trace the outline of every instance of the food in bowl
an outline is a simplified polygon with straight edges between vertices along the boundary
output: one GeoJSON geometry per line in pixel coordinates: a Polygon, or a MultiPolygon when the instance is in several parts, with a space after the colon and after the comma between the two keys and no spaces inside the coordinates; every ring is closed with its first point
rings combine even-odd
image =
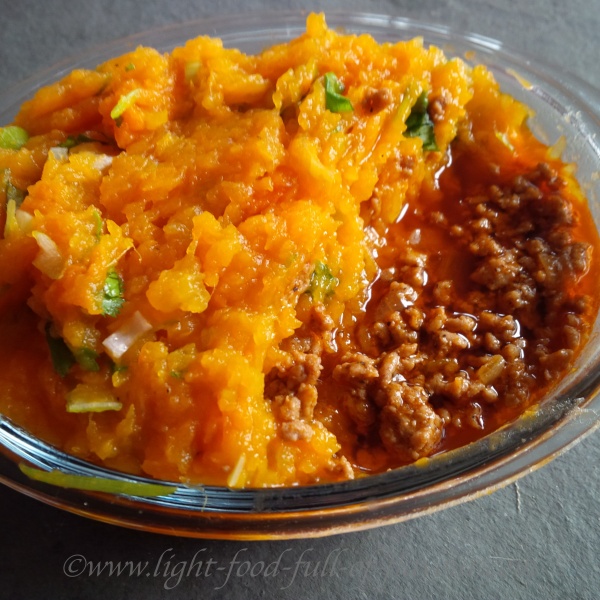
{"type": "Polygon", "coordinates": [[[567,372],[587,338],[598,309],[597,235],[571,165],[562,163],[558,151],[537,141],[527,126],[529,109],[500,91],[488,69],[469,65],[417,40],[381,45],[369,36],[342,35],[327,28],[323,16],[310,15],[305,35],[252,57],[222,46],[219,40],[201,37],[166,55],[144,47],[89,70],[79,70],[40,91],[22,107],[13,124],[0,129],[0,168],[3,172],[0,254],[0,412],[68,453],[118,470],[168,480],[238,487],[297,485],[341,480],[388,470],[470,442],[503,425],[537,402],[567,372]]]}

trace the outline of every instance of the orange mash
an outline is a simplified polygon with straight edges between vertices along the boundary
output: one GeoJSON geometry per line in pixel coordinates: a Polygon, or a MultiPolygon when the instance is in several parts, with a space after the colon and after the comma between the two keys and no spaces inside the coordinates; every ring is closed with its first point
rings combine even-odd
{"type": "Polygon", "coordinates": [[[587,301],[598,273],[590,257],[598,238],[587,222],[587,209],[571,170],[533,137],[525,124],[530,110],[502,93],[485,67],[472,68],[419,40],[380,45],[369,36],[343,35],[328,29],[322,15],[309,15],[305,35],[252,56],[222,46],[221,40],[201,36],[166,55],[142,47],[90,70],[77,70],[35,94],[0,135],[0,411],[38,436],[76,456],[119,470],[170,480],[241,487],[303,484],[344,479],[405,464],[484,435],[535,402],[571,364],[588,334],[598,301],[587,301]],[[530,223],[529,229],[511,231],[514,222],[530,223]]]}

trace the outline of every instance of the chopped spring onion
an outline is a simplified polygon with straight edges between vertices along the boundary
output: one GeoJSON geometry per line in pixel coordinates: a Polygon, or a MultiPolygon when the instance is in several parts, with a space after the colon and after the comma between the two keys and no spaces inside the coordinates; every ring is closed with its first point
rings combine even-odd
{"type": "Polygon", "coordinates": [[[428,100],[426,92],[422,92],[413,106],[411,112],[406,121],[406,128],[405,135],[409,137],[419,137],[423,143],[423,149],[427,151],[437,151],[438,147],[435,139],[434,130],[434,126],[427,112],[428,104],[428,100]]]}
{"type": "Polygon", "coordinates": [[[123,383],[127,381],[128,377],[128,369],[127,365],[118,365],[111,361],[110,369],[111,375],[111,381],[114,389],[120,387],[123,383]]]}
{"type": "Polygon", "coordinates": [[[57,147],[70,149],[76,146],[85,143],[94,142],[97,141],[84,134],[80,134],[76,136],[69,136],[61,143],[57,147]]]}
{"type": "Polygon", "coordinates": [[[4,237],[5,239],[18,230],[19,226],[16,217],[16,204],[14,200],[8,200],[6,207],[6,215],[4,231],[4,237]]]}
{"type": "Polygon", "coordinates": [[[117,103],[113,108],[110,113],[110,117],[114,120],[120,119],[126,110],[132,106],[140,95],[142,91],[139,87],[131,91],[125,95],[121,96],[117,103]]]}
{"type": "Polygon", "coordinates": [[[16,150],[20,149],[28,140],[29,136],[26,130],[18,126],[8,126],[0,128],[0,148],[16,150]]]}
{"type": "Polygon", "coordinates": [[[109,336],[103,341],[103,345],[106,349],[108,353],[115,361],[125,354],[134,343],[145,333],[152,329],[152,325],[143,317],[139,311],[136,311],[119,329],[109,336]]]}
{"type": "Polygon", "coordinates": [[[51,359],[54,369],[60,376],[64,378],[76,361],[73,353],[62,338],[53,336],[50,331],[51,327],[50,323],[48,323],[45,328],[46,340],[50,351],[51,359]]]}
{"type": "Polygon", "coordinates": [[[124,495],[143,497],[154,497],[172,494],[177,490],[176,486],[124,480],[118,480],[99,477],[69,474],[58,470],[44,471],[20,463],[19,468],[29,479],[59,487],[124,495]]]}
{"type": "Polygon", "coordinates": [[[97,241],[99,241],[102,234],[104,225],[101,213],[97,210],[93,210],[94,230],[94,234],[97,241]]]}
{"type": "Polygon", "coordinates": [[[110,365],[110,370],[111,374],[120,373],[126,372],[128,370],[128,366],[126,365],[122,365],[118,364],[111,360],[110,365]]]}
{"type": "Polygon", "coordinates": [[[2,169],[0,171],[2,182],[4,186],[5,194],[7,202],[14,201],[16,205],[15,208],[19,208],[27,194],[27,192],[16,187],[13,183],[11,179],[11,174],[10,169],[2,169]]]}
{"type": "Polygon", "coordinates": [[[124,298],[123,296],[124,290],[123,281],[119,274],[112,268],[108,273],[105,280],[103,288],[102,305],[103,314],[114,317],[118,315],[124,302],[124,298]]]}
{"type": "Polygon", "coordinates": [[[92,385],[80,383],[70,392],[66,395],[67,407],[67,412],[74,413],[101,412],[121,410],[122,404],[108,390],[92,385]]]}
{"type": "Polygon", "coordinates": [[[94,350],[90,348],[83,347],[75,350],[74,355],[76,361],[84,370],[92,372],[97,372],[101,369],[97,361],[98,357],[98,353],[94,350]]]}
{"type": "Polygon", "coordinates": [[[309,285],[307,292],[313,299],[317,303],[321,302],[326,298],[334,293],[339,281],[331,272],[327,264],[317,261],[313,272],[311,276],[309,285]]]}
{"type": "Polygon", "coordinates": [[[330,72],[324,75],[326,102],[326,107],[329,111],[337,113],[353,111],[353,106],[349,99],[343,96],[344,87],[334,73],[330,72]]]}
{"type": "Polygon", "coordinates": [[[38,231],[33,231],[32,234],[38,245],[39,251],[33,263],[41,272],[53,279],[59,279],[63,272],[65,263],[56,243],[45,233],[38,231]]]}
{"type": "Polygon", "coordinates": [[[132,70],[135,70],[135,65],[131,62],[125,66],[125,71],[128,72],[132,70]]]}
{"type": "Polygon", "coordinates": [[[4,237],[7,238],[12,234],[18,232],[28,233],[31,231],[31,227],[33,220],[33,216],[29,213],[20,209],[16,208],[16,204],[14,200],[9,200],[6,207],[6,216],[4,233],[4,237]]]}
{"type": "Polygon", "coordinates": [[[18,188],[8,179],[7,179],[5,188],[6,192],[6,198],[8,202],[12,200],[15,202],[16,208],[19,208],[26,196],[26,192],[18,188]]]}

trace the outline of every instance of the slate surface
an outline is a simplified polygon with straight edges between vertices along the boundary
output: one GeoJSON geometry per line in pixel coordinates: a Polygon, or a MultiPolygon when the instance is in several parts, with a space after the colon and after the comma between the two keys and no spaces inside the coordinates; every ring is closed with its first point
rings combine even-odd
{"type": "MultiPolygon", "coordinates": [[[[596,433],[548,466],[493,494],[421,519],[374,530],[321,539],[251,543],[181,539],[126,530],[88,520],[48,507],[1,486],[0,496],[0,600],[132,598],[189,598],[373,599],[380,598],[424,599],[594,599],[600,597],[600,476],[600,434],[596,433]],[[82,558],[88,561],[148,565],[140,575],[66,575],[82,558]],[[277,562],[287,568],[267,577],[267,566],[277,562]],[[246,561],[257,576],[239,566],[246,561]]],[[[75,2],[67,0],[0,0],[0,86],[9,86],[57,61],[96,44],[158,26],[197,18],[263,9],[354,10],[427,19],[500,39],[510,49],[567,69],[600,88],[599,50],[600,6],[599,0],[532,0],[525,2],[514,0],[372,0],[324,0],[320,3],[265,0],[221,0],[218,4],[205,0],[100,0],[75,2]]]]}

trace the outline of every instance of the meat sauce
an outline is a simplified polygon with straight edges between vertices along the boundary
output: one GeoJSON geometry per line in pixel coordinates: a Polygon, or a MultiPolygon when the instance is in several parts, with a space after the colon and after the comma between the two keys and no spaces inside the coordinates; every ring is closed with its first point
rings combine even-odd
{"type": "Polygon", "coordinates": [[[586,204],[572,201],[564,183],[549,164],[543,162],[524,175],[512,164],[499,169],[482,162],[476,152],[458,143],[454,145],[448,166],[440,171],[435,186],[424,190],[418,201],[405,206],[400,219],[385,232],[386,243],[376,250],[379,275],[370,287],[368,299],[341,351],[327,358],[318,390],[321,416],[330,423],[352,466],[362,472],[377,472],[473,442],[519,416],[526,408],[539,401],[569,368],[590,331],[598,306],[598,267],[589,259],[597,236],[586,204]],[[413,406],[398,418],[391,411],[391,424],[386,425],[386,412],[392,406],[413,406]],[[417,414],[427,405],[424,416],[417,414]]]}

